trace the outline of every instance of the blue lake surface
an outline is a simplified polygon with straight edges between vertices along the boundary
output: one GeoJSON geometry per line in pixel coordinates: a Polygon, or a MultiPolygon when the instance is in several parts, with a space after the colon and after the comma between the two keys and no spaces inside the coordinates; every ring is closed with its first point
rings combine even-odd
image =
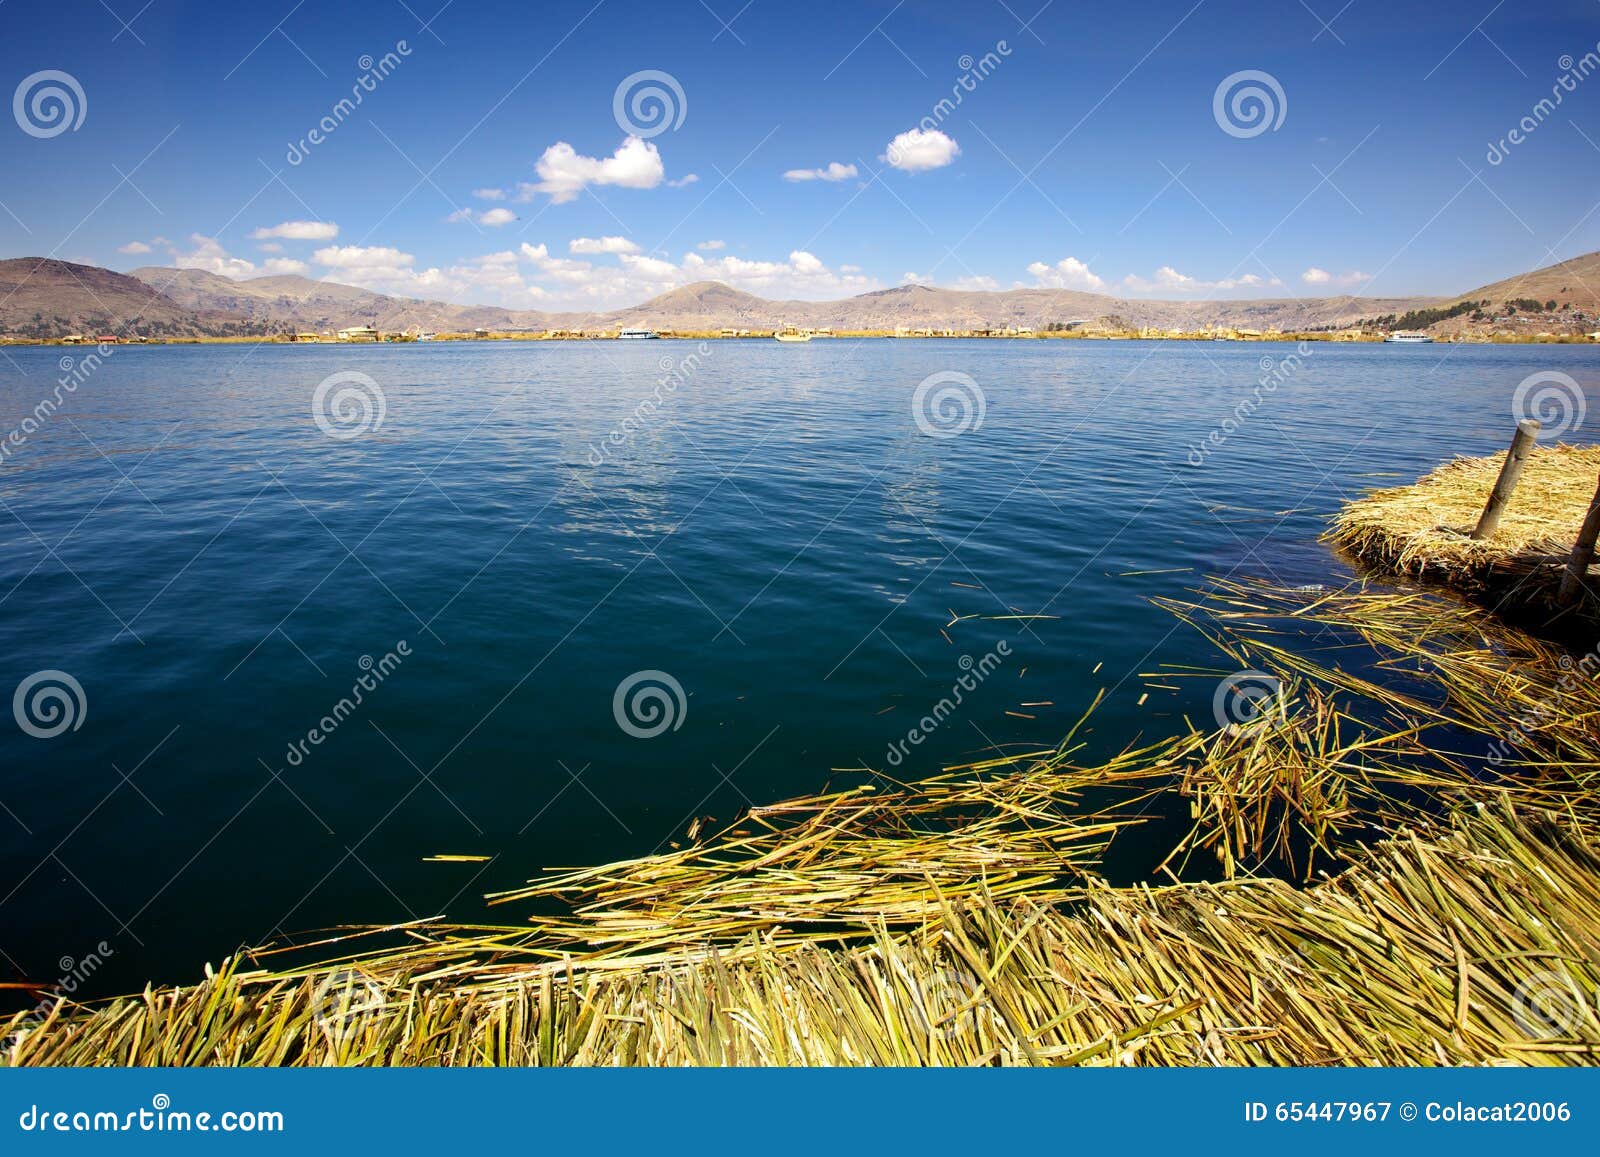
{"type": "Polygon", "coordinates": [[[83,380],[38,427],[6,444],[0,484],[0,696],[44,672],[67,673],[83,691],[72,728],[38,739],[6,714],[0,736],[0,969],[50,982],[105,943],[112,953],[91,991],[190,979],[234,949],[333,926],[434,916],[515,922],[522,913],[480,899],[547,868],[645,854],[682,835],[692,820],[868,778],[867,767],[910,778],[999,751],[1054,745],[1103,687],[1088,743],[1102,753],[1209,716],[1211,685],[1196,680],[1138,702],[1161,664],[1223,664],[1199,638],[1147,600],[1180,594],[1213,574],[1330,583],[1350,573],[1316,540],[1338,503],[1372,486],[1408,481],[1451,455],[1493,453],[1509,441],[1513,391],[1530,374],[1555,370],[1600,394],[1600,348],[1571,346],[1398,346],[834,339],[789,346],[769,341],[118,348],[89,370],[83,349],[0,350],[0,435],[57,392],[65,355],[83,380]],[[955,714],[912,745],[906,736],[971,665],[992,669],[955,714]],[[614,705],[619,686],[643,671],[664,696],[623,699],[625,730],[614,705]],[[344,404],[382,393],[382,423],[349,437],[361,414],[344,404]],[[425,863],[434,854],[492,856],[488,863],[425,863]]]}

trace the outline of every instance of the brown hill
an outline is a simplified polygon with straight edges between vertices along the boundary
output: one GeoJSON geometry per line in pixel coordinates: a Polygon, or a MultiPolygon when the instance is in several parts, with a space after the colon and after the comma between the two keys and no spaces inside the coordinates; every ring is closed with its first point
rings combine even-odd
{"type": "Polygon", "coordinates": [[[32,336],[52,336],[89,329],[166,334],[243,334],[332,329],[366,323],[388,331],[417,326],[433,330],[649,327],[675,330],[768,329],[783,323],[845,330],[1034,327],[1117,318],[1118,324],[1193,331],[1216,325],[1286,331],[1342,327],[1363,319],[1448,332],[1576,332],[1593,328],[1600,305],[1600,254],[1592,254],[1449,298],[1363,298],[1351,297],[1168,301],[1120,297],[1062,289],[962,290],[906,285],[835,301],[769,300],[719,283],[702,281],[675,289],[639,305],[604,313],[519,311],[405,298],[298,276],[270,276],[237,281],[202,271],[145,267],[128,274],[36,258],[0,262],[0,330],[32,336]],[[1568,308],[1543,309],[1552,298],[1568,308]]]}
{"type": "Polygon", "coordinates": [[[241,319],[208,308],[198,312],[183,307],[139,279],[102,268],[43,258],[0,259],[0,333],[37,337],[61,336],[69,333],[180,336],[229,332],[241,319]]]}

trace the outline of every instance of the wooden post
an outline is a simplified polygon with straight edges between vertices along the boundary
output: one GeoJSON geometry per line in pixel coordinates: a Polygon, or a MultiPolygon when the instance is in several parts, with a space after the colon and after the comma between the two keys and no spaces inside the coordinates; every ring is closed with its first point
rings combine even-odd
{"type": "Polygon", "coordinates": [[[1541,427],[1537,419],[1523,419],[1518,425],[1501,471],[1476,527],[1471,534],[1472,540],[1485,540],[1493,534],[1516,487],[1541,427]]]}
{"type": "Polygon", "coordinates": [[[1580,530],[1560,586],[1558,602],[1562,606],[1569,606],[1576,601],[1593,559],[1596,541],[1600,534],[1600,487],[1597,487],[1580,530]]]}

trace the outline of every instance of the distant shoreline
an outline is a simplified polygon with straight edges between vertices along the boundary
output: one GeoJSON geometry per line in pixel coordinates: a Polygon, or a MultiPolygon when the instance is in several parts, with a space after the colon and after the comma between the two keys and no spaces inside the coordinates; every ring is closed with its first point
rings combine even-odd
{"type": "MultiPolygon", "coordinates": [[[[623,340],[616,334],[551,335],[544,333],[494,332],[486,334],[439,334],[424,341],[402,336],[380,340],[343,340],[333,337],[297,341],[286,336],[218,336],[94,339],[55,338],[0,338],[0,348],[57,347],[212,345],[353,346],[426,345],[467,342],[587,342],[623,340]]],[[[1337,344],[1384,344],[1386,335],[1379,333],[1354,335],[1321,331],[1254,334],[1220,337],[1205,333],[1063,332],[1020,334],[947,333],[943,334],[900,334],[880,329],[816,335],[814,341],[877,339],[967,341],[1160,341],[1202,343],[1251,343],[1274,344],[1313,342],[1337,344]]],[[[1437,335],[1425,344],[1512,345],[1543,344],[1600,345],[1600,339],[1584,334],[1476,334],[1469,336],[1437,335]]],[[[757,342],[775,340],[768,334],[727,335],[712,331],[661,332],[652,340],[757,342]]]]}

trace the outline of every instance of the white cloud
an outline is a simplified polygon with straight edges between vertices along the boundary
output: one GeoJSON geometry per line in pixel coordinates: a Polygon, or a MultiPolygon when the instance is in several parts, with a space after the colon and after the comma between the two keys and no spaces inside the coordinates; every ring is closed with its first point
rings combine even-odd
{"type": "Polygon", "coordinates": [[[144,242],[135,240],[119,247],[118,252],[131,255],[147,254],[152,251],[151,246],[144,242]]]}
{"type": "Polygon", "coordinates": [[[1131,274],[1120,285],[1129,294],[1154,294],[1167,296],[1271,288],[1280,288],[1284,285],[1279,278],[1265,278],[1254,273],[1212,281],[1201,280],[1180,272],[1170,265],[1159,267],[1150,280],[1131,274]]]}
{"type": "Polygon", "coordinates": [[[244,259],[231,256],[216,239],[198,233],[190,235],[190,241],[196,248],[188,253],[181,253],[175,249],[170,252],[175,267],[186,269],[197,269],[227,277],[238,279],[252,276],[257,272],[254,263],[244,259]]]}
{"type": "Polygon", "coordinates": [[[315,263],[334,271],[331,280],[381,292],[425,296],[437,296],[460,291],[461,285],[437,268],[415,270],[415,256],[390,247],[334,246],[317,249],[312,255],[315,263]]]}
{"type": "Polygon", "coordinates": [[[506,192],[498,188],[488,187],[490,188],[481,188],[473,190],[472,196],[479,199],[493,201],[498,201],[503,200],[506,196],[506,192]]]}
{"type": "Polygon", "coordinates": [[[978,291],[996,291],[999,287],[997,281],[990,276],[975,275],[959,279],[952,284],[951,288],[959,290],[978,291]]]}
{"type": "Polygon", "coordinates": [[[854,164],[842,164],[835,161],[822,168],[808,169],[792,169],[783,173],[784,179],[793,182],[799,182],[817,180],[832,182],[844,181],[857,177],[858,173],[857,168],[854,164]]]}
{"type": "Polygon", "coordinates": [[[605,236],[600,238],[575,238],[569,242],[569,252],[576,254],[618,254],[639,252],[639,246],[622,236],[605,236]]]}
{"type": "Polygon", "coordinates": [[[469,206],[462,206],[445,217],[447,223],[475,223],[490,228],[502,227],[518,219],[513,211],[504,207],[496,207],[476,212],[469,206]]]}
{"type": "Polygon", "coordinates": [[[913,271],[907,271],[901,275],[901,282],[904,284],[927,284],[926,279],[921,275],[913,271]]]}
{"type": "Polygon", "coordinates": [[[671,261],[652,257],[633,254],[619,254],[619,261],[623,268],[630,273],[647,280],[671,281],[678,275],[678,267],[671,261]]]}
{"type": "Polygon", "coordinates": [[[537,193],[546,193],[554,204],[571,202],[589,185],[645,189],[657,187],[664,179],[664,167],[655,145],[630,135],[609,159],[582,156],[567,142],[559,141],[545,150],[535,165],[540,182],[520,185],[520,197],[525,200],[537,193]]]}
{"type": "Polygon", "coordinates": [[[1099,292],[1105,288],[1104,280],[1092,272],[1087,264],[1073,256],[1067,256],[1052,266],[1040,261],[1034,262],[1027,266],[1027,271],[1041,287],[1070,289],[1099,292]]]}
{"type": "Polygon", "coordinates": [[[718,239],[711,239],[698,243],[696,249],[703,251],[715,251],[724,249],[726,245],[725,241],[718,239]]]}
{"type": "Polygon", "coordinates": [[[280,253],[284,251],[284,247],[279,242],[264,242],[256,247],[262,252],[269,253],[280,253]]]}
{"type": "Polygon", "coordinates": [[[266,261],[262,266],[264,273],[276,275],[297,275],[306,273],[309,267],[302,261],[284,258],[273,258],[266,261]]]}
{"type": "Polygon", "coordinates": [[[250,235],[252,239],[263,240],[278,238],[289,240],[308,240],[321,241],[330,240],[338,236],[339,228],[335,223],[327,222],[298,220],[284,222],[274,226],[257,228],[250,235]]]}
{"type": "Polygon", "coordinates": [[[682,188],[694,184],[700,180],[698,174],[690,173],[679,179],[667,181],[667,186],[671,188],[682,188]]]}
{"type": "Polygon", "coordinates": [[[732,256],[708,258],[695,251],[687,254],[678,262],[637,253],[617,252],[615,263],[594,264],[587,261],[551,256],[546,245],[522,244],[518,254],[531,267],[530,282],[548,287],[552,300],[569,308],[606,309],[635,304],[674,288],[697,281],[715,280],[768,297],[830,298],[879,288],[876,282],[857,273],[831,270],[819,257],[805,250],[793,250],[784,261],[751,261],[732,256]]]}
{"type": "Polygon", "coordinates": [[[955,140],[941,131],[916,128],[899,134],[890,142],[882,159],[893,167],[909,172],[926,171],[951,164],[960,153],[960,148],[955,140]]]}
{"type": "Polygon", "coordinates": [[[1302,281],[1309,285],[1349,288],[1371,280],[1371,275],[1358,271],[1351,271],[1340,274],[1333,273],[1318,267],[1311,267],[1301,274],[1302,281]]]}

